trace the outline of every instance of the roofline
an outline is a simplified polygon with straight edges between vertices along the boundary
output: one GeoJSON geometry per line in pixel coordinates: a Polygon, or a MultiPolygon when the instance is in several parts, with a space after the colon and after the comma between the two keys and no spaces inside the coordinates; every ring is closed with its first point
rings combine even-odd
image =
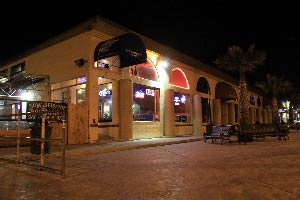
{"type": "Polygon", "coordinates": [[[92,26],[91,26],[94,21],[95,21],[95,17],[93,17],[84,22],[83,22],[76,26],[53,37],[48,39],[45,41],[39,44],[28,50],[26,50],[22,53],[18,54],[17,55],[7,59],[4,61],[0,63],[0,65],[6,65],[18,60],[22,59],[41,50],[45,49],[66,40],[83,33],[90,31],[92,26]]]}
{"type": "MultiPolygon", "coordinates": [[[[106,18],[101,17],[100,15],[96,15],[74,27],[55,36],[47,40],[24,52],[10,58],[2,62],[0,62],[0,66],[4,66],[26,57],[41,50],[45,49],[76,36],[94,29],[93,26],[96,22],[102,21],[122,30],[122,31],[134,33],[138,35],[145,40],[150,42],[154,44],[152,49],[158,53],[166,57],[183,63],[184,64],[189,65],[193,68],[198,69],[208,74],[211,74],[225,81],[227,81],[235,85],[238,85],[238,80],[225,73],[224,73],[212,66],[204,63],[196,59],[177,50],[170,47],[138,33],[129,29],[106,18]],[[166,52],[170,52],[170,56],[168,53],[166,52]]],[[[257,93],[261,93],[255,88],[248,85],[251,90],[257,93]]]]}

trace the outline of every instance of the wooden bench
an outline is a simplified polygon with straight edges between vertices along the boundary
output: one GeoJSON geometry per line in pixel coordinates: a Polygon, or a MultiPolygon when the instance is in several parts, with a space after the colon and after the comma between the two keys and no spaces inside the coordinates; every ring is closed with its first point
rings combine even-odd
{"type": "Polygon", "coordinates": [[[288,128],[282,126],[271,124],[263,124],[261,125],[252,125],[247,127],[242,130],[239,129],[238,132],[238,137],[239,143],[243,142],[245,143],[249,141],[253,141],[254,138],[264,138],[269,136],[270,137],[277,137],[278,140],[281,140],[283,137],[286,142],[286,139],[290,139],[289,138],[288,134],[289,132],[288,128]]]}
{"type": "MultiPolygon", "coordinates": [[[[4,147],[15,146],[17,145],[17,130],[0,130],[0,147],[4,147]]],[[[28,129],[26,130],[19,130],[20,132],[20,146],[26,146],[30,144],[30,130],[28,129]]]]}
{"type": "Polygon", "coordinates": [[[285,141],[290,138],[289,137],[288,135],[289,133],[289,128],[281,125],[271,125],[272,129],[268,131],[266,131],[265,136],[277,137],[278,140],[281,140],[283,138],[285,141]]]}
{"type": "Polygon", "coordinates": [[[215,143],[219,138],[221,141],[221,143],[222,145],[225,140],[228,140],[230,144],[231,143],[231,139],[230,138],[233,126],[232,125],[228,125],[224,126],[213,126],[210,132],[203,134],[204,141],[206,144],[206,140],[211,139],[212,141],[212,143],[215,143]]]}

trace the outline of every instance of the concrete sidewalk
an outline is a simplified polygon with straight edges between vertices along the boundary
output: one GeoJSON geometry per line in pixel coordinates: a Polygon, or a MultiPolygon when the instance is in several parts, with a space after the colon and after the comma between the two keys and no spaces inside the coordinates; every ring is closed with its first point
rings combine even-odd
{"type": "MultiPolygon", "coordinates": [[[[26,165],[18,165],[0,160],[0,176],[2,184],[0,184],[0,199],[24,199],[33,200],[37,199],[76,200],[97,199],[114,200],[118,199],[127,200],[150,200],[154,199],[177,200],[188,199],[194,200],[203,199],[238,200],[243,199],[247,200],[253,199],[300,200],[300,194],[300,149],[300,134],[293,131],[290,135],[290,140],[285,141],[272,137],[261,138],[245,144],[239,144],[233,137],[233,142],[222,144],[218,143],[212,144],[210,140],[204,143],[201,136],[192,136],[169,138],[161,138],[116,142],[102,141],[96,144],[80,145],[68,145],[67,149],[65,177],[47,171],[35,169],[26,165]],[[145,147],[161,146],[156,148],[147,148],[145,147]],[[139,149],[135,150],[125,151],[130,149],[139,149]]],[[[46,155],[46,166],[53,167],[59,166],[61,157],[55,155],[60,153],[53,148],[53,153],[46,155]]],[[[25,154],[30,155],[31,162],[38,163],[39,155],[31,155],[27,147],[25,154]]]]}

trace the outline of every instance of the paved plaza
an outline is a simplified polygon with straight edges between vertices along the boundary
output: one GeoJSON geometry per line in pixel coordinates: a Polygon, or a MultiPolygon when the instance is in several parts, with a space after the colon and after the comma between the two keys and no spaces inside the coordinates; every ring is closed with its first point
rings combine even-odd
{"type": "Polygon", "coordinates": [[[132,141],[126,142],[114,142],[103,144],[68,146],[66,160],[66,175],[64,176],[46,171],[41,171],[26,165],[18,165],[0,159],[0,199],[6,200],[23,199],[29,200],[34,199],[56,200],[65,199],[83,200],[87,199],[120,200],[139,200],[143,199],[176,200],[188,199],[195,200],[203,199],[224,200],[243,199],[247,200],[268,199],[296,200],[300,198],[300,133],[290,132],[290,140],[280,141],[272,137],[261,139],[245,144],[232,143],[218,144],[212,144],[210,140],[204,143],[199,136],[132,141]]]}

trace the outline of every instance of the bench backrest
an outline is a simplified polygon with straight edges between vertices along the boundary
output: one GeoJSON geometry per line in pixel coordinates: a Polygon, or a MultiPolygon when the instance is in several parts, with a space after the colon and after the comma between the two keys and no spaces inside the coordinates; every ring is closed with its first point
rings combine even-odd
{"type": "Polygon", "coordinates": [[[215,126],[212,128],[212,132],[211,135],[214,136],[218,136],[223,135],[227,136],[231,133],[230,132],[231,125],[226,125],[228,126],[215,126]]]}

